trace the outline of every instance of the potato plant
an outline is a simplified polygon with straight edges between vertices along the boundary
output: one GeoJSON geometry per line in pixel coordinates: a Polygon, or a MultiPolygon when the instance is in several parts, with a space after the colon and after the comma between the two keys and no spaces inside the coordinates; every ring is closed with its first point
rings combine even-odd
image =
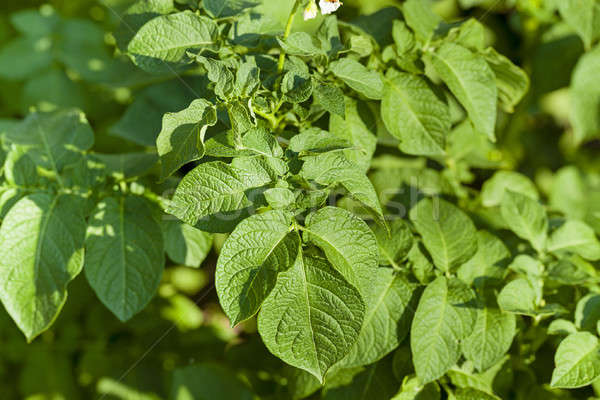
{"type": "Polygon", "coordinates": [[[600,297],[598,265],[600,258],[600,165],[597,158],[600,133],[600,2],[593,0],[419,0],[389,1],[113,0],[90,4],[17,9],[9,1],[0,55],[0,117],[2,176],[0,191],[0,299],[7,314],[0,332],[17,349],[0,368],[21,380],[20,389],[6,389],[10,398],[86,398],[97,395],[125,399],[360,399],[389,400],[585,399],[600,398],[600,297]],[[31,371],[35,362],[50,365],[54,357],[80,378],[54,371],[42,382],[31,371]]]}

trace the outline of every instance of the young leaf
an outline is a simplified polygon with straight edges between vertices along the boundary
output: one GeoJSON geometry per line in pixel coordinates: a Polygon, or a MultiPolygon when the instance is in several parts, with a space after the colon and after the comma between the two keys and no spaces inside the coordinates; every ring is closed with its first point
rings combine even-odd
{"type": "Polygon", "coordinates": [[[477,313],[473,305],[475,299],[474,294],[466,285],[456,278],[449,279],[444,277],[439,277],[427,286],[421,298],[412,323],[411,332],[411,347],[415,369],[420,382],[424,384],[435,380],[445,374],[458,360],[460,356],[460,342],[470,335],[476,321],[477,313]]]}
{"type": "Polygon", "coordinates": [[[569,335],[560,344],[555,355],[555,368],[552,375],[551,387],[556,388],[576,388],[589,385],[600,376],[600,346],[598,342],[598,338],[589,332],[580,332],[569,335]]]}
{"type": "Polygon", "coordinates": [[[33,193],[19,200],[6,215],[0,228],[0,276],[2,284],[0,288],[0,298],[6,310],[26,337],[29,342],[50,327],[57,317],[67,298],[67,286],[80,272],[83,266],[85,231],[85,222],[82,211],[83,206],[80,200],[70,195],[63,194],[54,196],[44,193],[33,193]]]}
{"type": "Polygon", "coordinates": [[[252,204],[246,192],[251,189],[263,186],[271,182],[271,177],[258,170],[241,170],[219,161],[201,164],[185,176],[180,183],[168,207],[167,212],[177,217],[192,226],[196,226],[203,218],[220,213],[224,219],[231,218],[227,213],[244,209],[252,204]]]}
{"type": "Polygon", "coordinates": [[[577,220],[568,220],[551,235],[548,242],[548,251],[559,254],[566,251],[577,254],[586,259],[592,261],[600,260],[600,244],[593,229],[585,223],[577,220]]]}
{"type": "Polygon", "coordinates": [[[297,232],[292,231],[293,216],[285,211],[274,210],[262,214],[258,214],[246,219],[239,224],[226,241],[219,256],[215,276],[215,284],[221,305],[229,318],[233,326],[251,317],[256,313],[275,285],[278,274],[289,269],[297,259],[300,247],[300,238],[297,232]]]}
{"type": "Polygon", "coordinates": [[[160,226],[155,220],[146,199],[132,196],[118,198],[108,197],[98,203],[89,222],[86,241],[85,274],[90,285],[105,306],[122,321],[126,321],[143,309],[153,297],[161,280],[164,266],[164,257],[163,238],[160,226]]]}
{"type": "Polygon", "coordinates": [[[372,285],[368,284],[368,278],[377,269],[378,249],[375,236],[366,223],[344,209],[333,207],[325,207],[311,214],[307,217],[304,237],[305,241],[314,243],[322,249],[333,266],[352,284],[360,290],[363,295],[372,291],[372,285]]]}
{"type": "Polygon", "coordinates": [[[513,232],[522,238],[529,241],[538,252],[543,250],[546,244],[547,235],[548,221],[544,207],[535,200],[525,195],[510,190],[506,190],[501,203],[501,212],[503,218],[513,232]]]}
{"type": "Polygon", "coordinates": [[[326,260],[309,256],[300,256],[292,268],[280,274],[277,280],[277,284],[263,305],[258,318],[258,330],[267,348],[286,363],[309,372],[322,382],[325,375],[332,366],[346,355],[358,337],[365,314],[365,306],[358,291],[346,281],[342,275],[332,268],[326,260]]]}
{"type": "Polygon", "coordinates": [[[321,105],[324,109],[332,114],[335,114],[345,119],[345,100],[343,92],[340,88],[332,84],[320,82],[313,79],[313,95],[316,102],[321,105]]]}
{"type": "Polygon", "coordinates": [[[204,156],[204,136],[207,128],[216,124],[217,120],[216,109],[211,103],[203,99],[199,99],[193,101],[186,109],[176,113],[168,113],[164,115],[162,129],[157,139],[157,148],[161,163],[161,180],[165,179],[176,171],[186,163],[200,159],[204,156]]]}
{"type": "Polygon", "coordinates": [[[433,37],[434,33],[438,27],[443,21],[438,15],[433,12],[431,2],[427,0],[408,0],[403,5],[402,11],[407,24],[410,26],[415,33],[418,39],[424,43],[429,41],[433,37]]]}
{"type": "Polygon", "coordinates": [[[332,73],[343,81],[350,87],[366,97],[370,99],[381,99],[383,94],[384,85],[380,75],[378,72],[368,69],[357,61],[349,58],[341,58],[343,59],[331,63],[329,67],[332,73]]]}
{"type": "Polygon", "coordinates": [[[503,242],[497,237],[486,231],[481,230],[477,232],[477,251],[474,256],[460,267],[457,272],[457,276],[464,282],[477,287],[483,287],[490,284],[495,284],[501,282],[507,271],[507,267],[510,261],[511,253],[503,242]]]}
{"type": "Polygon", "coordinates": [[[434,52],[426,53],[426,59],[432,66],[466,110],[477,131],[487,136],[491,141],[495,141],[495,133],[497,94],[496,79],[493,71],[484,58],[459,45],[452,43],[444,43],[434,52]]]}
{"type": "Polygon", "coordinates": [[[482,204],[486,207],[492,207],[500,205],[507,189],[527,196],[535,200],[539,200],[539,195],[534,183],[526,176],[517,172],[511,171],[498,171],[489,179],[483,184],[481,191],[481,196],[482,204]]]}
{"type": "Polygon", "coordinates": [[[218,28],[214,20],[194,14],[190,10],[177,13],[159,16],[144,24],[128,44],[127,50],[138,66],[151,72],[157,68],[161,70],[168,69],[168,65],[180,63],[185,57],[187,49],[200,49],[213,45],[216,39],[218,28]]]}
{"type": "Polygon", "coordinates": [[[189,225],[177,220],[164,220],[162,224],[163,236],[165,250],[170,259],[176,263],[191,267],[199,267],[205,259],[212,248],[213,240],[213,235],[199,230],[189,225]]]}
{"type": "Polygon", "coordinates": [[[379,265],[395,265],[406,257],[413,246],[413,234],[407,223],[403,220],[398,218],[389,223],[389,231],[380,225],[373,226],[373,230],[377,239],[380,252],[379,265]]]}
{"type": "Polygon", "coordinates": [[[514,314],[503,312],[497,308],[486,305],[477,312],[477,318],[471,335],[464,339],[462,343],[462,351],[466,359],[472,362],[475,367],[480,371],[484,371],[496,364],[503,357],[510,347],[516,332],[516,318],[514,314]]]}
{"type": "Polygon", "coordinates": [[[498,295],[497,302],[502,310],[508,312],[525,315],[535,316],[538,304],[538,297],[535,290],[527,279],[522,278],[511,281],[507,284],[498,295]]]}
{"type": "Polygon", "coordinates": [[[362,296],[366,307],[365,316],[361,331],[356,342],[347,356],[335,366],[341,368],[349,368],[372,364],[387,355],[400,344],[408,332],[413,314],[413,297],[415,286],[389,268],[381,268],[376,269],[367,281],[360,284],[359,289],[371,285],[372,287],[369,297],[362,296]]]}
{"type": "Polygon", "coordinates": [[[433,259],[435,266],[445,272],[450,272],[455,270],[461,265],[469,260],[477,252],[477,245],[476,230],[471,220],[465,213],[455,206],[442,199],[423,199],[410,211],[409,216],[416,229],[423,238],[423,242],[433,259]]]}
{"type": "Polygon", "coordinates": [[[501,107],[507,112],[513,112],[515,107],[523,98],[529,89],[530,80],[527,74],[520,68],[515,65],[506,57],[499,53],[493,48],[489,47],[483,53],[486,60],[492,69],[496,77],[496,83],[498,90],[498,97],[501,107]]]}
{"type": "Polygon", "coordinates": [[[381,113],[384,123],[391,134],[400,140],[400,149],[407,154],[432,156],[444,154],[446,136],[450,130],[450,117],[448,107],[444,102],[439,99],[425,79],[408,73],[397,72],[386,77],[384,93],[381,106],[381,113]]]}

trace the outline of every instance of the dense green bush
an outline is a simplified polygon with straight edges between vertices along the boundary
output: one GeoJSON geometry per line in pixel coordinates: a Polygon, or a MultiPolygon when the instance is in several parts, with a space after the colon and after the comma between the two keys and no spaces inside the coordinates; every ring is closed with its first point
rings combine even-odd
{"type": "Polygon", "coordinates": [[[155,0],[55,1],[48,4],[7,1],[0,9],[0,120],[2,175],[0,194],[0,299],[6,311],[0,318],[0,391],[4,398],[233,399],[543,399],[600,398],[600,292],[597,266],[600,259],[600,166],[598,158],[600,115],[600,0],[461,0],[351,1],[155,0]]]}

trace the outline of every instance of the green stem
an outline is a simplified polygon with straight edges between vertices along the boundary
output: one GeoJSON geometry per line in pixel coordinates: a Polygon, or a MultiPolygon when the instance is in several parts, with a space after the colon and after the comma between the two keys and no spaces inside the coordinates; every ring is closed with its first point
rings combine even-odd
{"type": "MultiPolygon", "coordinates": [[[[288,18],[283,37],[283,41],[290,35],[294,19],[300,5],[301,0],[296,0],[288,18]]],[[[285,61],[285,52],[282,48],[279,58],[278,65],[278,71],[280,74],[283,70],[285,61]]]]}

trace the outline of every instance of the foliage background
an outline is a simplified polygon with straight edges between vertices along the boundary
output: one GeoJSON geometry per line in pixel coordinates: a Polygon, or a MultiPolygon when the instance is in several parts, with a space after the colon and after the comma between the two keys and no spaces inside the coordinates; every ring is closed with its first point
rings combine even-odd
{"type": "MultiPolygon", "coordinates": [[[[4,310],[0,310],[0,392],[5,399],[86,399],[104,395],[108,398],[146,399],[167,397],[175,368],[201,361],[210,361],[229,368],[251,384],[258,394],[267,398],[288,398],[284,364],[267,352],[251,322],[233,330],[220,309],[212,283],[217,251],[223,238],[217,237],[215,247],[200,270],[174,265],[168,266],[157,296],[145,310],[125,324],[118,321],[95,297],[82,274],[70,285],[68,302],[53,327],[32,344],[28,344],[4,310]]],[[[580,39],[573,32],[553,26],[554,17],[543,14],[536,0],[476,1],[480,6],[471,8],[467,0],[443,0],[435,3],[436,11],[450,21],[475,16],[489,28],[488,34],[496,49],[526,69],[532,78],[532,88],[514,115],[499,121],[500,137],[496,158],[506,168],[518,170],[533,179],[546,196],[552,196],[557,170],[570,163],[588,171],[597,171],[600,160],[597,156],[599,144],[593,140],[577,150],[574,146],[567,113],[569,99],[566,89],[570,83],[572,70],[584,50],[580,39]]],[[[31,106],[77,106],[85,111],[96,133],[95,151],[107,152],[143,149],[143,139],[137,143],[115,136],[115,123],[125,130],[129,129],[122,119],[129,105],[145,94],[144,89],[157,82],[125,63],[89,76],[58,59],[50,69],[38,75],[35,81],[0,78],[0,121],[24,117],[31,106]]],[[[9,21],[11,14],[22,9],[50,7],[65,18],[81,19],[85,24],[69,33],[67,40],[91,40],[93,54],[74,51],[73,56],[101,60],[111,56],[112,48],[110,34],[118,24],[118,16],[130,3],[126,0],[55,0],[48,3],[30,0],[4,0],[0,6],[0,47],[19,35],[9,21]]],[[[398,3],[392,0],[347,0],[339,15],[342,20],[398,3]]],[[[170,104],[157,106],[177,111],[190,95],[186,86],[176,79],[165,82],[173,94],[170,104]]],[[[292,2],[288,0],[265,1],[263,8],[283,24],[292,2]]],[[[534,369],[548,382],[552,369],[552,352],[538,351],[534,369]]],[[[491,175],[489,171],[477,171],[472,186],[477,187],[491,175]]],[[[297,29],[313,30],[320,23],[316,21],[298,22],[297,29]]],[[[2,60],[0,70],[17,66],[20,60],[2,60]]],[[[584,389],[583,396],[592,395],[591,389],[584,389]]]]}

